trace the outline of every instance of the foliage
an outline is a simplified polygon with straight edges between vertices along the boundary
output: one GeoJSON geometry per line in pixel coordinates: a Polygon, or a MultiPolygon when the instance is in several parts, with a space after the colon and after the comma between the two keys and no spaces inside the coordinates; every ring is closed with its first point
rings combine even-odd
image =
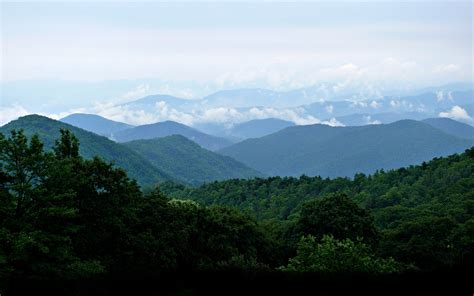
{"type": "Polygon", "coordinates": [[[287,228],[279,231],[286,256],[292,256],[294,247],[301,234],[313,234],[319,238],[324,234],[331,233],[339,239],[362,237],[371,244],[380,238],[380,244],[376,251],[385,256],[390,256],[407,263],[412,263],[424,269],[432,269],[472,265],[473,243],[472,221],[474,214],[474,147],[464,153],[442,158],[435,158],[420,165],[388,171],[378,171],[372,175],[356,174],[353,179],[346,178],[324,179],[320,177],[303,176],[299,178],[285,177],[256,178],[249,180],[229,180],[205,184],[197,188],[189,188],[167,182],[161,185],[161,190],[173,198],[191,199],[206,205],[218,204],[236,207],[261,221],[272,220],[275,228],[287,228]],[[343,202],[346,206],[333,206],[330,200],[346,194],[343,202]],[[364,212],[368,212],[372,216],[379,235],[375,235],[369,221],[364,212]],[[347,201],[357,202],[359,209],[347,201]],[[363,223],[355,228],[350,223],[363,223]]]}
{"type": "Polygon", "coordinates": [[[159,181],[172,180],[177,181],[152,165],[143,157],[131,150],[102,136],[84,130],[65,123],[37,115],[29,115],[20,118],[0,127],[0,133],[7,135],[13,130],[23,130],[26,137],[31,137],[36,134],[43,143],[46,150],[50,151],[54,146],[56,141],[61,135],[60,129],[68,130],[75,135],[81,144],[80,155],[87,159],[91,159],[96,156],[99,156],[105,160],[111,162],[113,161],[116,166],[125,169],[131,177],[135,178],[141,185],[153,185],[159,181]]]}
{"type": "Polygon", "coordinates": [[[180,135],[174,135],[161,138],[157,138],[148,140],[137,140],[125,143],[123,144],[132,150],[145,157],[155,166],[159,168],[172,177],[177,180],[182,180],[191,185],[199,185],[205,182],[235,178],[247,178],[261,176],[260,173],[233,159],[207,150],[190,140],[180,135]]]}
{"type": "Polygon", "coordinates": [[[402,120],[390,124],[355,126],[335,127],[320,124],[289,127],[278,132],[259,138],[246,140],[220,150],[219,152],[235,159],[265,174],[272,176],[298,176],[305,174],[313,176],[318,175],[325,177],[352,176],[357,173],[373,174],[377,169],[392,169],[419,163],[437,156],[444,156],[460,152],[474,145],[474,139],[464,139],[451,135],[431,126],[427,123],[411,120],[402,120]]]}
{"type": "Polygon", "coordinates": [[[164,272],[233,270],[257,272],[273,270],[278,266],[285,266],[284,271],[314,271],[322,273],[357,273],[372,274],[404,272],[406,266],[413,264],[423,270],[443,269],[459,266],[472,269],[474,237],[473,198],[474,147],[463,154],[437,159],[421,165],[367,176],[358,173],[353,180],[342,178],[330,180],[317,177],[252,179],[215,182],[193,189],[171,183],[162,184],[159,188],[143,193],[136,181],[130,179],[125,171],[97,157],[86,159],[82,157],[78,138],[68,130],[59,130],[60,137],[50,149],[46,150],[38,136],[27,138],[24,132],[13,130],[8,138],[0,133],[0,274],[2,281],[22,279],[84,279],[153,277],[164,272]]]}
{"type": "Polygon", "coordinates": [[[353,240],[360,239],[370,242],[374,242],[377,238],[377,231],[373,223],[373,219],[367,211],[361,208],[344,194],[332,194],[324,198],[311,201],[304,204],[294,229],[298,237],[305,235],[312,235],[319,239],[326,235],[331,235],[337,239],[343,239],[348,238],[353,240]]]}
{"type": "Polygon", "coordinates": [[[310,236],[303,236],[298,244],[297,255],[289,260],[288,265],[280,269],[284,271],[299,272],[315,272],[325,274],[379,274],[400,272],[405,268],[391,258],[385,259],[375,257],[369,247],[360,241],[353,241],[349,239],[339,240],[335,239],[332,235],[324,235],[319,244],[315,237],[310,236]]]}

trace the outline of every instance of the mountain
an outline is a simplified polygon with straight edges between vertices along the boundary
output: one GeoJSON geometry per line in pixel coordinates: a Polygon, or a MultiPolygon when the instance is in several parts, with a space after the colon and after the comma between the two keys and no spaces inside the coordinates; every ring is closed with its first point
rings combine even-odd
{"type": "Polygon", "coordinates": [[[457,105],[461,106],[472,102],[473,98],[473,90],[457,91],[452,91],[441,90],[434,92],[430,92],[409,96],[387,96],[374,99],[355,100],[351,97],[338,100],[321,100],[301,107],[308,114],[318,118],[338,118],[348,116],[355,114],[361,114],[374,116],[376,113],[381,122],[390,122],[390,118],[385,119],[384,114],[393,118],[393,115],[402,114],[413,115],[407,118],[398,117],[398,120],[403,119],[418,119],[438,116],[439,112],[448,110],[457,105]]]}
{"type": "Polygon", "coordinates": [[[258,138],[278,131],[290,126],[295,126],[293,122],[275,118],[269,118],[265,119],[258,119],[236,124],[228,123],[230,124],[218,123],[200,123],[192,126],[205,133],[224,138],[234,143],[236,143],[249,138],[258,138]]]}
{"type": "Polygon", "coordinates": [[[334,177],[339,176],[353,176],[356,172],[371,173],[379,169],[389,169],[418,164],[433,158],[463,151],[474,145],[474,140],[462,139],[445,133],[425,123],[411,120],[403,120],[390,124],[370,125],[354,127],[332,127],[320,124],[290,127],[276,133],[257,139],[249,139],[220,150],[219,153],[230,156],[239,161],[268,175],[282,175],[295,176],[303,174],[334,177]]]}
{"type": "Polygon", "coordinates": [[[98,115],[90,114],[74,113],[59,120],[63,122],[83,129],[101,135],[109,137],[112,134],[119,131],[127,129],[134,127],[124,123],[111,120],[105,118],[98,115]]]}
{"type": "Polygon", "coordinates": [[[124,143],[124,145],[149,160],[154,166],[159,168],[169,175],[185,181],[190,184],[196,185],[212,181],[239,178],[246,178],[262,176],[262,174],[233,159],[230,157],[221,155],[202,148],[197,144],[190,140],[180,135],[174,135],[161,138],[146,140],[137,140],[124,143]]]}
{"type": "Polygon", "coordinates": [[[213,151],[217,150],[230,145],[232,143],[228,140],[206,134],[185,125],[171,121],[165,121],[153,124],[143,125],[115,133],[114,138],[119,142],[126,142],[134,140],[148,139],[159,138],[174,135],[181,135],[195,142],[204,148],[213,151]]]}
{"type": "Polygon", "coordinates": [[[152,110],[156,108],[157,104],[163,103],[167,106],[173,108],[181,110],[194,106],[195,102],[194,100],[185,99],[169,95],[157,94],[159,95],[152,95],[148,96],[126,103],[119,105],[125,107],[132,109],[141,110],[152,110]]]}
{"type": "Polygon", "coordinates": [[[446,133],[460,138],[469,139],[474,139],[474,127],[467,124],[463,123],[447,118],[430,118],[422,121],[446,133]]]}
{"type": "MultiPolygon", "coordinates": [[[[419,120],[425,119],[428,116],[424,113],[416,112],[399,112],[401,113],[393,112],[388,112],[384,113],[367,114],[369,113],[361,114],[353,114],[337,117],[335,117],[336,120],[346,126],[359,126],[371,124],[392,123],[397,121],[406,119],[419,120]]],[[[328,118],[324,121],[328,121],[332,118],[328,118]]]]}
{"type": "Polygon", "coordinates": [[[172,180],[174,179],[155,167],[143,157],[134,151],[120,144],[114,142],[104,137],[68,124],[45,117],[37,115],[29,115],[20,118],[0,127],[0,132],[7,136],[10,134],[10,130],[15,129],[23,129],[28,137],[37,133],[47,148],[51,148],[60,136],[60,129],[62,128],[71,130],[80,142],[80,154],[86,158],[91,158],[97,155],[108,161],[113,161],[119,167],[123,168],[128,172],[129,176],[135,179],[142,185],[150,185],[159,181],[172,180]]]}
{"type": "Polygon", "coordinates": [[[274,118],[269,118],[267,119],[263,119],[253,120],[235,125],[230,129],[228,133],[233,137],[245,139],[250,138],[257,138],[271,134],[288,127],[296,125],[292,122],[274,118]]]}

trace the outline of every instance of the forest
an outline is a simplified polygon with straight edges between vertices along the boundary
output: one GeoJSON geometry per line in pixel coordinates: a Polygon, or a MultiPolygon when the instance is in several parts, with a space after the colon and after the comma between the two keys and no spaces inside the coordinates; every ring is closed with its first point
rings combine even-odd
{"type": "Polygon", "coordinates": [[[430,281],[431,289],[445,292],[457,288],[473,293],[465,276],[473,273],[474,235],[474,149],[414,166],[388,171],[378,171],[372,175],[356,174],[354,178],[280,177],[229,180],[210,183],[195,188],[167,182],[142,190],[136,181],[128,177],[126,171],[97,157],[85,159],[79,155],[80,143],[71,131],[62,129],[52,151],[45,149],[38,136],[26,137],[22,130],[12,130],[9,135],[0,134],[0,288],[8,295],[31,287],[22,285],[25,281],[44,284],[44,280],[56,282],[62,295],[71,292],[68,282],[82,283],[75,294],[92,294],[85,287],[98,286],[97,282],[113,281],[115,288],[122,286],[118,280],[155,280],[164,292],[188,295],[205,291],[224,292],[213,287],[228,283],[226,293],[246,293],[244,282],[258,284],[262,292],[282,292],[281,287],[292,287],[294,292],[312,285],[344,289],[354,287],[335,284],[340,282],[359,283],[362,290],[366,292],[368,280],[392,284],[391,293],[401,293],[400,287],[393,284],[409,275],[411,280],[426,284],[431,275],[447,276],[458,281],[454,287],[430,281]],[[179,274],[188,284],[172,286],[179,274]]]}

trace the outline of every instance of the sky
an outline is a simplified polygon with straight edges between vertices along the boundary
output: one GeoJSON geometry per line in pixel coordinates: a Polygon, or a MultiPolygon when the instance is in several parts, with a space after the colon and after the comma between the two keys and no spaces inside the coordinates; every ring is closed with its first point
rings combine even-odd
{"type": "Polygon", "coordinates": [[[343,1],[291,2],[281,3],[256,1],[238,2],[136,2],[88,1],[22,2],[1,2],[1,108],[22,108],[31,112],[65,112],[71,109],[85,107],[100,101],[121,101],[135,99],[151,93],[165,93],[191,99],[199,98],[218,90],[235,88],[258,87],[276,90],[287,90],[310,86],[325,81],[357,86],[371,84],[384,89],[426,86],[473,80],[473,11],[472,2],[433,1],[343,1]]]}

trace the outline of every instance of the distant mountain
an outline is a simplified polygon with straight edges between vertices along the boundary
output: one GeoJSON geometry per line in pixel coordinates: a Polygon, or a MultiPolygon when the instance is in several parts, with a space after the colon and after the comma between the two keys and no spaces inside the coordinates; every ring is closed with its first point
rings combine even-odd
{"type": "Polygon", "coordinates": [[[463,123],[447,118],[430,118],[422,121],[448,134],[456,136],[460,138],[469,139],[474,139],[474,127],[467,124],[463,123]]]}
{"type": "Polygon", "coordinates": [[[221,155],[202,148],[195,143],[180,135],[174,135],[161,138],[146,140],[138,140],[124,143],[124,145],[149,160],[155,167],[159,168],[169,175],[182,180],[190,184],[197,185],[207,182],[221,180],[239,178],[248,178],[252,177],[263,176],[262,174],[235,160],[230,157],[221,155]]]}
{"type": "MultiPolygon", "coordinates": [[[[382,114],[392,115],[401,114],[409,114],[416,115],[417,113],[421,115],[412,119],[418,119],[438,116],[439,112],[447,110],[457,105],[461,106],[472,102],[474,95],[472,89],[461,91],[449,91],[443,90],[402,97],[396,96],[388,96],[375,99],[358,100],[354,100],[350,97],[340,100],[323,100],[300,107],[308,114],[318,118],[333,118],[343,117],[355,114],[373,115],[378,114],[383,119],[382,114]]],[[[381,120],[385,122],[389,120],[381,120]]]]}
{"type": "Polygon", "coordinates": [[[86,158],[91,158],[97,155],[108,161],[113,161],[115,165],[126,170],[131,178],[135,179],[142,185],[150,185],[159,181],[174,180],[174,179],[152,165],[151,163],[134,151],[120,144],[114,142],[104,137],[68,124],[45,117],[37,115],[29,115],[20,118],[0,127],[0,132],[7,136],[9,135],[12,129],[23,129],[28,137],[36,133],[44,143],[46,148],[52,148],[56,139],[60,138],[60,128],[70,129],[80,141],[80,154],[86,158]]]}
{"type": "Polygon", "coordinates": [[[210,123],[204,123],[196,124],[194,127],[202,132],[227,139],[232,142],[236,143],[249,138],[256,138],[271,134],[287,127],[296,125],[293,122],[275,118],[269,118],[265,119],[258,119],[236,124],[210,123]]]}
{"type": "Polygon", "coordinates": [[[74,113],[59,120],[63,122],[83,129],[89,131],[93,132],[97,134],[109,137],[113,133],[133,127],[132,125],[127,124],[107,119],[98,115],[90,114],[74,113]]]}
{"type": "Polygon", "coordinates": [[[223,148],[233,143],[228,140],[209,135],[187,126],[173,121],[165,121],[153,124],[143,125],[115,133],[114,138],[120,142],[126,142],[134,140],[160,138],[173,135],[181,135],[195,142],[204,148],[213,151],[223,148]]]}
{"type": "Polygon", "coordinates": [[[334,177],[339,176],[353,176],[356,172],[371,173],[379,169],[389,169],[418,164],[433,158],[463,151],[474,145],[474,140],[462,139],[445,133],[426,123],[410,120],[403,120],[390,124],[371,125],[355,127],[332,127],[321,124],[290,127],[276,133],[257,139],[249,139],[220,150],[219,153],[230,156],[247,165],[269,175],[282,175],[297,176],[302,174],[334,177]]]}
{"type": "Polygon", "coordinates": [[[229,134],[234,137],[239,138],[245,139],[250,138],[256,138],[268,135],[288,127],[296,125],[292,122],[274,118],[269,118],[267,119],[263,119],[253,120],[235,125],[229,130],[229,134]]]}
{"type": "MultiPolygon", "coordinates": [[[[371,124],[383,124],[392,123],[401,120],[408,119],[417,120],[421,120],[427,118],[427,116],[425,113],[417,112],[387,112],[385,113],[380,113],[368,114],[370,113],[360,114],[361,113],[347,115],[338,117],[335,117],[336,120],[346,126],[359,126],[371,124]]],[[[330,121],[330,118],[327,118],[326,121],[330,121]]]]}
{"type": "Polygon", "coordinates": [[[163,95],[160,94],[156,95],[150,95],[136,100],[122,104],[120,105],[123,106],[128,107],[132,109],[138,109],[147,110],[154,109],[162,102],[168,106],[172,108],[176,108],[181,110],[186,108],[188,106],[193,106],[195,102],[194,100],[185,99],[169,95],[163,95]]]}

